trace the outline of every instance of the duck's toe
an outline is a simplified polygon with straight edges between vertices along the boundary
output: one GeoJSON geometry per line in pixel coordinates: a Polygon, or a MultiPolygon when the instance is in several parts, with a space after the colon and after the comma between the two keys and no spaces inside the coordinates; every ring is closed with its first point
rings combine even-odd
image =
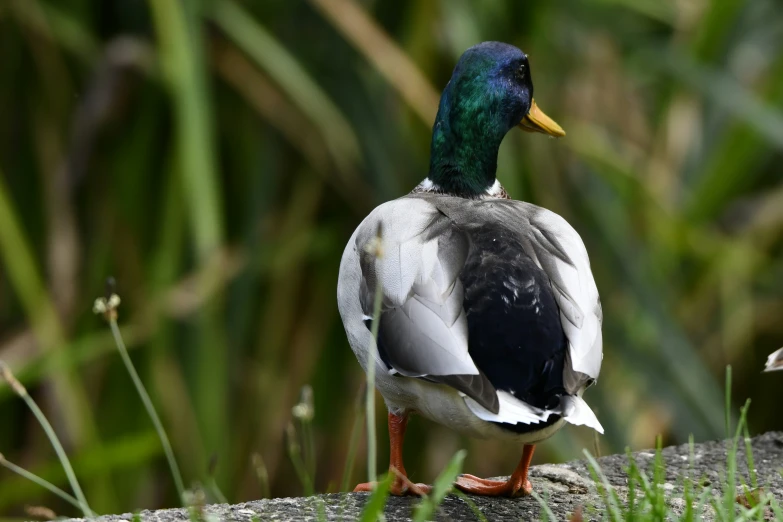
{"type": "MultiPolygon", "coordinates": [[[[408,495],[413,496],[424,496],[430,493],[432,488],[430,485],[419,483],[414,483],[406,479],[402,479],[398,477],[392,484],[389,491],[391,495],[400,496],[404,496],[408,495]]],[[[377,483],[373,482],[359,483],[353,490],[355,492],[372,492],[377,483]]]]}
{"type": "Polygon", "coordinates": [[[426,484],[420,483],[413,483],[409,481],[399,489],[395,492],[394,483],[390,492],[394,495],[402,495],[425,496],[429,494],[432,490],[432,486],[426,484]]]}
{"type": "Polygon", "coordinates": [[[356,486],[353,491],[354,492],[371,492],[377,483],[373,482],[367,482],[365,483],[361,483],[356,486]]]}
{"type": "Polygon", "coordinates": [[[459,477],[455,483],[456,487],[464,492],[477,495],[490,496],[519,497],[529,495],[532,491],[532,484],[526,479],[523,481],[511,479],[507,481],[487,479],[480,478],[469,474],[464,474],[459,477]]]}

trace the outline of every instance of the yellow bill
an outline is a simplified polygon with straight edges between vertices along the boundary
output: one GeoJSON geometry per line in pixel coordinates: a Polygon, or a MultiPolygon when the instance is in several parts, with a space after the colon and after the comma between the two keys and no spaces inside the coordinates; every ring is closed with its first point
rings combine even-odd
{"type": "Polygon", "coordinates": [[[530,109],[528,113],[518,125],[523,130],[530,132],[540,132],[555,137],[563,137],[566,133],[559,125],[542,111],[538,107],[534,99],[532,100],[530,109]]]}

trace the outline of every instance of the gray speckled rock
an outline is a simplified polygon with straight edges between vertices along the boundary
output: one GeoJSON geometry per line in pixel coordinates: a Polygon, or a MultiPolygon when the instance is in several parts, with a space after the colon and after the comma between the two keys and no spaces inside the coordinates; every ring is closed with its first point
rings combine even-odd
{"type": "MultiPolygon", "coordinates": [[[[235,505],[210,505],[203,510],[208,518],[242,521],[249,521],[255,518],[264,521],[278,521],[357,520],[368,497],[366,493],[320,495],[306,498],[284,498],[254,501],[235,505]]],[[[557,465],[542,465],[531,468],[531,480],[535,490],[546,499],[559,520],[565,520],[580,506],[588,507],[585,519],[590,518],[594,508],[600,509],[601,503],[585,462],[578,461],[557,465]]],[[[783,433],[768,433],[753,439],[752,443],[756,469],[760,483],[779,500],[783,500],[783,433]]],[[[507,520],[539,520],[539,504],[531,497],[515,499],[470,498],[488,521],[507,520]]],[[[727,443],[722,442],[709,442],[695,446],[693,467],[695,476],[706,480],[719,493],[723,479],[721,475],[725,469],[727,443]]],[[[663,452],[666,463],[666,483],[663,487],[671,492],[671,505],[675,509],[683,503],[676,497],[681,488],[682,477],[689,473],[690,463],[688,445],[666,448],[663,452]]],[[[625,470],[628,460],[623,454],[599,459],[603,472],[623,499],[626,491],[627,481],[625,470]]],[[[468,503],[456,496],[448,496],[438,512],[436,520],[451,521],[473,521],[478,520],[468,503]]],[[[417,500],[412,498],[393,498],[389,499],[385,512],[387,521],[407,521],[417,500]]],[[[189,520],[188,513],[184,508],[141,512],[141,519],[148,521],[172,522],[189,520]]],[[[651,470],[655,452],[637,452],[634,457],[642,469],[651,470]]],[[[745,482],[749,482],[744,450],[740,449],[738,457],[738,471],[745,482]]],[[[132,514],[99,517],[101,521],[132,520],[132,514]]]]}

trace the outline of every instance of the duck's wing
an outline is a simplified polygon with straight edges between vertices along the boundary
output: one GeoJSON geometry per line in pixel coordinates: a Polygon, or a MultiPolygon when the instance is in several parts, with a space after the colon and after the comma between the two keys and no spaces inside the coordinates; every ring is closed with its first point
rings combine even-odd
{"type": "MultiPolygon", "coordinates": [[[[580,236],[563,218],[552,212],[528,203],[510,200],[491,200],[455,203],[445,199],[438,201],[438,207],[461,228],[469,230],[486,222],[501,223],[514,230],[525,252],[546,275],[559,310],[560,324],[567,340],[566,362],[563,374],[563,385],[568,395],[562,397],[558,413],[571,423],[587,425],[603,433],[602,428],[595,415],[581,396],[584,389],[598,377],[602,360],[602,309],[587,253],[580,236]]],[[[486,420],[497,421],[498,415],[481,412],[477,407],[473,412],[486,420]]]]}
{"type": "Polygon", "coordinates": [[[766,372],[779,370],[783,370],[783,347],[770,355],[766,363],[765,370],[766,372]]]}
{"type": "Polygon", "coordinates": [[[477,368],[468,351],[468,333],[466,315],[463,307],[464,295],[459,276],[468,254],[469,245],[467,237],[454,227],[450,219],[426,200],[415,198],[402,198],[377,207],[360,226],[355,237],[355,248],[359,255],[361,278],[359,299],[367,328],[371,326],[375,293],[379,288],[382,293],[382,310],[379,327],[378,354],[382,363],[392,373],[448,384],[491,411],[499,411],[498,397],[495,389],[483,373],[477,368]],[[368,245],[372,245],[380,229],[382,255],[378,257],[368,245]]]}
{"type": "Polygon", "coordinates": [[[568,393],[579,393],[586,383],[598,377],[602,360],[602,309],[596,285],[591,270],[588,255],[580,236],[564,218],[546,209],[524,202],[512,200],[489,200],[458,204],[445,199],[439,201],[438,207],[461,227],[468,228],[484,221],[507,224],[515,230],[527,255],[543,270],[549,279],[560,311],[561,324],[569,344],[568,355],[571,371],[566,373],[565,386],[568,393]]]}
{"type": "Polygon", "coordinates": [[[549,277],[560,308],[561,324],[569,343],[569,356],[571,372],[566,372],[566,390],[574,394],[588,382],[592,382],[598,377],[603,356],[602,347],[602,308],[596,285],[592,274],[588,255],[580,236],[566,220],[551,211],[528,204],[525,208],[529,225],[521,231],[529,243],[530,254],[549,277]]]}

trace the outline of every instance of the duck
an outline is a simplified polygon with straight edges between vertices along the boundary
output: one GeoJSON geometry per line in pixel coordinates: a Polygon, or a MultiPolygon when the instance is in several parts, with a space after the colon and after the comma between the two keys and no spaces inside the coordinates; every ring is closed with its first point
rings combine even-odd
{"type": "MultiPolygon", "coordinates": [[[[405,196],[379,205],[360,223],[348,241],[341,260],[337,288],[338,307],[351,348],[364,371],[374,367],[375,385],[387,404],[391,470],[396,475],[389,491],[396,495],[425,495],[431,487],[409,481],[401,454],[409,416],[414,413],[470,437],[511,442],[522,445],[522,457],[508,480],[490,480],[463,473],[454,485],[464,492],[478,495],[516,497],[532,493],[528,472],[535,447],[567,424],[582,425],[604,433],[596,415],[581,396],[597,380],[602,362],[602,308],[585,246],[576,230],[560,215],[531,203],[513,200],[496,178],[498,149],[507,133],[515,128],[556,137],[565,136],[565,131],[536,105],[528,56],[515,46],[499,42],[483,42],[464,51],[442,93],[432,134],[428,175],[405,196]],[[373,315],[376,293],[380,300],[380,313],[373,315]],[[377,320],[377,340],[371,333],[377,320]]],[[[360,483],[353,491],[372,491],[373,483],[360,483]]]]}
{"type": "Polygon", "coordinates": [[[769,372],[779,370],[783,370],[783,348],[781,348],[771,354],[768,358],[765,367],[765,372],[769,372]]]}

